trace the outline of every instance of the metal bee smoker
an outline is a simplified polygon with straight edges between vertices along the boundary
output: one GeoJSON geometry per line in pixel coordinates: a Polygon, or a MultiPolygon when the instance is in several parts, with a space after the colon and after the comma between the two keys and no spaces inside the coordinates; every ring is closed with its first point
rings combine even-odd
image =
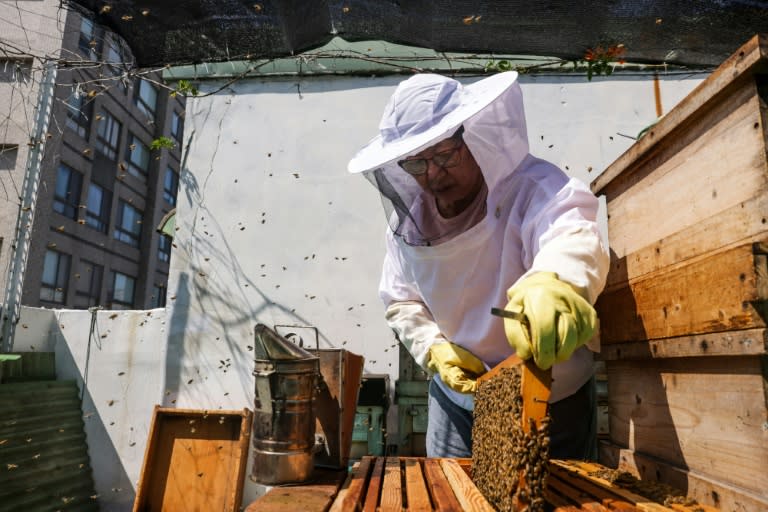
{"type": "Polygon", "coordinates": [[[255,378],[255,405],[252,439],[254,451],[254,461],[251,477],[257,482],[268,485],[277,485],[307,481],[312,476],[316,421],[315,406],[320,375],[319,368],[319,358],[287,340],[261,323],[255,327],[255,369],[253,374],[255,378]]]}

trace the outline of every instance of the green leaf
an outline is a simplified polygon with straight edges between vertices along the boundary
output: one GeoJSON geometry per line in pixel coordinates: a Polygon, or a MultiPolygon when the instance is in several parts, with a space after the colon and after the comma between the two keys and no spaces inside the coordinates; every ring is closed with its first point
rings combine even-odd
{"type": "Polygon", "coordinates": [[[193,85],[188,81],[183,79],[179,81],[176,90],[176,92],[180,93],[184,95],[189,95],[196,96],[199,94],[199,90],[193,85]]]}
{"type": "Polygon", "coordinates": [[[168,137],[162,136],[155,139],[151,142],[150,146],[151,150],[159,150],[164,148],[167,149],[175,149],[175,142],[168,137]]]}

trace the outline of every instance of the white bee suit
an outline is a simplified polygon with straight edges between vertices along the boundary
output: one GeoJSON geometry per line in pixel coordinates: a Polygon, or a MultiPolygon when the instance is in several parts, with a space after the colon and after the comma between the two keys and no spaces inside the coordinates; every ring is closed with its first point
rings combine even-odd
{"type": "MultiPolygon", "coordinates": [[[[430,346],[436,342],[448,340],[469,350],[490,368],[514,353],[505,336],[503,320],[490,314],[492,307],[503,308],[507,302],[506,291],[524,276],[541,271],[553,272],[582,292],[592,304],[604,286],[609,262],[607,250],[600,237],[597,224],[598,201],[585,184],[576,179],[570,179],[554,165],[529,155],[521,89],[516,81],[481,110],[459,123],[465,127],[464,141],[482,170],[487,188],[486,206],[478,222],[468,229],[434,245],[413,245],[407,242],[407,225],[396,234],[391,227],[386,232],[386,251],[379,292],[387,308],[387,322],[420,365],[425,366],[430,346]]],[[[561,400],[578,390],[593,374],[593,357],[589,347],[580,347],[569,360],[554,366],[551,402],[561,400]]],[[[452,400],[466,409],[472,409],[472,396],[454,392],[435,375],[434,379],[452,400]]],[[[411,213],[418,201],[435,201],[432,197],[418,191],[411,204],[411,213]]],[[[391,173],[402,172],[393,161],[378,168],[391,173]]],[[[439,136],[417,148],[412,154],[439,141],[439,136]]],[[[450,126],[442,139],[458,127],[450,126]]],[[[591,350],[600,346],[590,342],[591,350]]]]}

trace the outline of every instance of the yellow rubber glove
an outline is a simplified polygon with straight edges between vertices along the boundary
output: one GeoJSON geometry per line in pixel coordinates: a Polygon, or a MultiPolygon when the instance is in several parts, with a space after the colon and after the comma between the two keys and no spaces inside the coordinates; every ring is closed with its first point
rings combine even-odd
{"type": "Polygon", "coordinates": [[[508,341],[522,359],[528,359],[532,357],[539,368],[548,369],[556,362],[563,362],[569,359],[575,350],[591,339],[597,326],[597,315],[591,304],[586,300],[569,284],[559,280],[557,274],[549,272],[542,272],[531,275],[507,291],[508,303],[505,309],[520,315],[520,319],[504,318],[505,331],[508,341]]]}
{"type": "Polygon", "coordinates": [[[440,342],[430,346],[427,367],[434,372],[439,373],[441,380],[452,389],[461,393],[474,393],[477,387],[476,378],[485,372],[485,367],[481,361],[469,351],[451,342],[440,342]]]}

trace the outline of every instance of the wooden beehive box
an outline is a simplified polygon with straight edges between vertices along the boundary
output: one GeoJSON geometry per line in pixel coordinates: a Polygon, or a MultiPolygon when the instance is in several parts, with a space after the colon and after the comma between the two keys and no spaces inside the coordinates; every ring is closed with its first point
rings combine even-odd
{"type": "Polygon", "coordinates": [[[608,383],[611,439],[601,445],[601,461],[680,487],[701,502],[727,510],[768,510],[768,432],[766,332],[768,285],[768,39],[763,35],[752,38],[592,183],[594,193],[606,196],[611,263],[607,286],[597,303],[608,383]]]}
{"type": "Polygon", "coordinates": [[[150,430],[141,474],[133,511],[229,511],[234,512],[240,510],[243,486],[252,422],[252,412],[246,408],[241,411],[172,409],[156,406],[150,430]]]}

